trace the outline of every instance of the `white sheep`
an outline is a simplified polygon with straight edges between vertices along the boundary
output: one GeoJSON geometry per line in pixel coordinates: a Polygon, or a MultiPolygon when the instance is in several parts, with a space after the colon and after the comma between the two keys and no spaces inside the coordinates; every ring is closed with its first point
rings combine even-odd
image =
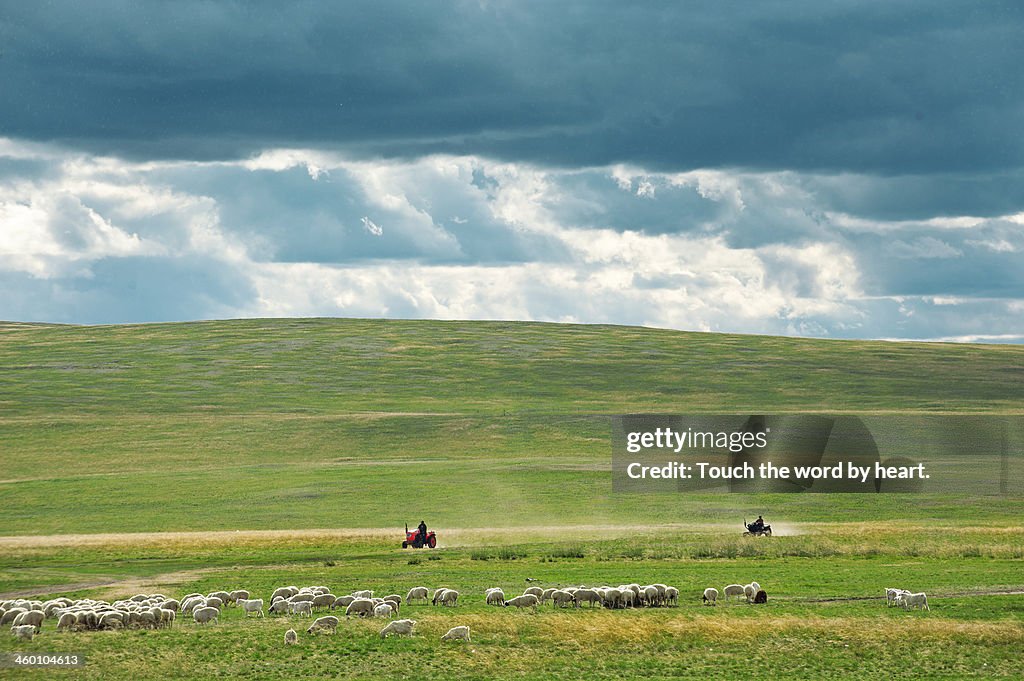
{"type": "Polygon", "coordinates": [[[901,604],[904,609],[917,608],[926,610],[930,610],[927,601],[926,593],[912,593],[900,594],[898,598],[901,604]]]}
{"type": "Polygon", "coordinates": [[[393,616],[394,610],[391,603],[382,603],[375,606],[373,612],[373,617],[379,617],[388,618],[393,616]]]}
{"type": "Polygon", "coordinates": [[[908,594],[912,593],[904,589],[892,588],[886,588],[886,594],[887,606],[890,607],[896,605],[897,597],[901,594],[908,594]]]}
{"type": "Polygon", "coordinates": [[[346,617],[349,617],[353,615],[365,616],[372,615],[374,609],[374,605],[372,600],[365,598],[357,598],[346,607],[346,617]]]}
{"type": "Polygon", "coordinates": [[[521,609],[526,608],[532,608],[536,614],[539,598],[533,594],[525,594],[508,600],[504,604],[506,607],[511,606],[521,609]]]}
{"type": "Polygon", "coordinates": [[[315,620],[307,630],[306,634],[311,634],[315,631],[319,631],[323,630],[332,633],[336,633],[336,629],[339,623],[338,617],[332,616],[324,616],[315,620]]]}
{"type": "Polygon", "coordinates": [[[356,598],[365,598],[369,599],[373,598],[373,590],[362,590],[358,591],[351,592],[351,595],[356,598]]]}
{"type": "Polygon", "coordinates": [[[27,625],[35,626],[37,634],[41,629],[42,624],[46,617],[44,612],[39,610],[29,610],[18,615],[13,622],[12,627],[27,625]]]}
{"type": "Polygon", "coordinates": [[[669,605],[678,606],[678,600],[679,592],[677,588],[669,586],[667,587],[665,596],[666,604],[669,605]]]}
{"type": "Polygon", "coordinates": [[[76,615],[71,612],[65,612],[60,615],[57,624],[57,631],[65,631],[69,630],[76,625],[77,621],[76,615]]]}
{"type": "Polygon", "coordinates": [[[240,600],[246,600],[250,599],[250,591],[243,589],[238,590],[234,590],[229,593],[229,602],[236,603],[240,600]]]}
{"type": "Polygon", "coordinates": [[[492,588],[487,590],[485,599],[487,605],[504,605],[505,599],[502,589],[498,588],[492,588]]]}
{"type": "Polygon", "coordinates": [[[247,618],[251,613],[256,613],[257,617],[263,617],[263,607],[264,603],[263,599],[254,599],[240,598],[235,601],[242,608],[247,618]]]}
{"type": "Polygon", "coordinates": [[[297,601],[289,603],[289,613],[307,616],[311,616],[312,612],[312,605],[311,601],[297,601]]]}
{"type": "Polygon", "coordinates": [[[298,587],[289,586],[287,587],[280,587],[274,591],[271,597],[271,602],[279,596],[283,598],[288,598],[298,593],[298,587]]]}
{"type": "Polygon", "coordinates": [[[28,611],[28,608],[18,607],[12,607],[5,612],[0,618],[0,625],[4,625],[11,624],[20,615],[28,611]]]}
{"type": "Polygon", "coordinates": [[[426,587],[420,586],[410,589],[405,599],[407,603],[411,603],[414,600],[422,600],[427,603],[429,591],[426,587]]]}
{"type": "Polygon", "coordinates": [[[298,641],[297,634],[294,629],[290,629],[285,632],[284,641],[286,645],[295,645],[298,641]]]}
{"type": "Polygon", "coordinates": [[[723,591],[724,595],[724,599],[727,603],[730,596],[737,598],[745,595],[745,589],[744,585],[736,584],[730,584],[725,587],[723,591]]]}
{"type": "Polygon", "coordinates": [[[342,607],[346,607],[352,603],[355,599],[355,597],[349,595],[347,596],[341,596],[336,598],[334,602],[331,606],[331,609],[342,607]]]}
{"type": "Polygon", "coordinates": [[[212,607],[202,607],[194,610],[192,614],[195,622],[199,624],[207,623],[211,622],[216,623],[220,613],[219,609],[212,607]]]}
{"type": "Polygon", "coordinates": [[[439,601],[443,596],[449,589],[443,587],[436,589],[431,600],[432,605],[438,605],[439,601]]]}
{"type": "Polygon", "coordinates": [[[36,632],[36,628],[30,624],[28,625],[22,625],[16,626],[11,629],[13,635],[19,640],[24,640],[31,641],[36,632]]]}
{"type": "Polygon", "coordinates": [[[716,605],[718,594],[719,593],[717,589],[713,587],[710,587],[704,590],[702,599],[704,604],[716,605]]]}
{"type": "Polygon", "coordinates": [[[600,594],[596,590],[592,589],[580,588],[575,591],[573,595],[576,607],[578,607],[585,602],[589,602],[592,608],[596,604],[600,604],[602,599],[600,594]]]}
{"type": "Polygon", "coordinates": [[[412,634],[416,621],[409,619],[404,619],[400,620],[394,620],[381,630],[380,634],[381,638],[386,638],[388,634],[406,635],[407,636],[412,634]]]}
{"type": "Polygon", "coordinates": [[[458,591],[451,589],[446,589],[440,597],[439,602],[441,605],[452,606],[456,606],[460,594],[458,591]]]}
{"type": "Polygon", "coordinates": [[[554,607],[566,607],[574,604],[574,599],[573,594],[563,590],[556,590],[551,594],[551,598],[554,607]]]}
{"type": "Polygon", "coordinates": [[[272,614],[283,614],[288,613],[289,603],[285,598],[280,598],[273,602],[268,610],[272,614]]]}
{"type": "Polygon", "coordinates": [[[531,594],[537,596],[539,600],[543,598],[544,590],[539,587],[530,587],[524,590],[524,595],[531,594]]]}
{"type": "Polygon", "coordinates": [[[446,634],[441,637],[441,641],[446,641],[463,640],[468,642],[471,641],[470,634],[470,626],[457,626],[450,629],[446,634]]]}

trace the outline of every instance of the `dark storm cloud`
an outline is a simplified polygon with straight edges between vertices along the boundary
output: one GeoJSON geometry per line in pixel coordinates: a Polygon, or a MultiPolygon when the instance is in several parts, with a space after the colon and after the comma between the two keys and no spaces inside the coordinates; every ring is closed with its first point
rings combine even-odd
{"type": "Polygon", "coordinates": [[[273,146],[333,147],[364,155],[476,154],[570,167],[628,161],[663,170],[728,166],[879,173],[992,172],[1021,165],[1024,83],[1021,10],[1016,4],[803,2],[715,3],[530,2],[218,3],[11,3],[0,20],[3,55],[0,59],[0,135],[36,140],[56,140],[100,153],[148,157],[208,158],[245,155],[273,146]]]}

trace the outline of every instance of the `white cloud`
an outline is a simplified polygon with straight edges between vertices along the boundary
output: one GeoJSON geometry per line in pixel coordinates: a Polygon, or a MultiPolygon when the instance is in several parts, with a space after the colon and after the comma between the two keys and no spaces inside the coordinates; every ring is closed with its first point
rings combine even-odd
{"type": "Polygon", "coordinates": [[[1014,220],[962,217],[888,223],[830,210],[794,174],[712,171],[666,174],[625,166],[563,171],[473,157],[428,156],[413,160],[354,161],[326,151],[281,149],[236,162],[132,162],[110,158],[94,158],[0,139],[0,159],[31,159],[47,165],[39,177],[0,175],[0,277],[21,283],[9,301],[0,304],[0,319],[31,308],[38,320],[95,321],[72,310],[110,309],[103,321],[132,321],[140,304],[168,317],[333,315],[606,322],[704,330],[816,335],[964,337],[977,332],[976,319],[986,319],[986,333],[999,338],[1021,332],[1009,302],[948,290],[889,296],[886,277],[910,271],[928,272],[942,260],[966,261],[980,251],[1011,259],[1021,248],[1014,220]],[[177,296],[180,276],[188,276],[194,290],[174,307],[161,307],[177,296]],[[129,287],[121,277],[132,277],[133,303],[116,295],[129,287]],[[59,288],[30,285],[32,280],[58,281],[59,288]],[[278,257],[287,246],[299,256],[278,257]]]}

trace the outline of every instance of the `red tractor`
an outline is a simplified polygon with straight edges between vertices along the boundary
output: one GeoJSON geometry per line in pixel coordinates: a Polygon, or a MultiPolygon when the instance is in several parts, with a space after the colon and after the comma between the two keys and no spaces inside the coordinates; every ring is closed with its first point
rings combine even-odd
{"type": "Polygon", "coordinates": [[[410,547],[417,548],[421,548],[428,547],[432,549],[436,547],[436,537],[434,531],[428,531],[425,537],[420,537],[420,530],[417,528],[412,531],[409,530],[408,525],[405,526],[406,536],[406,540],[402,542],[402,549],[410,547]]]}

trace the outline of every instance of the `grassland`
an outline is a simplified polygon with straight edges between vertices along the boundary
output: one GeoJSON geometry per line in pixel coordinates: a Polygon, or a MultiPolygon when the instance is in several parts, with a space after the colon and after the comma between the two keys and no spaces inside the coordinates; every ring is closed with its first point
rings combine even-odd
{"type": "Polygon", "coordinates": [[[173,630],[56,634],[51,630],[28,646],[0,635],[0,650],[83,651],[90,661],[81,678],[211,678],[241,674],[265,678],[622,678],[649,677],[1018,678],[1024,663],[1024,551],[1021,498],[942,495],[629,495],[611,493],[608,415],[634,412],[1024,414],[1024,347],[831,341],[702,334],[608,326],[347,320],[242,320],[225,322],[104,327],[0,325],[0,594],[120,596],[159,588],[170,595],[235,586],[266,594],[280,584],[328,584],[340,593],[362,586],[391,593],[420,583],[461,589],[469,600],[454,611],[412,607],[423,636],[381,643],[373,623],[349,622],[336,637],[308,638],[295,650],[279,646],[283,621],[245,621],[233,610],[208,631],[187,623],[173,630]],[[640,612],[544,612],[537,616],[485,608],[479,595],[487,585],[520,590],[529,576],[550,584],[666,581],[686,594],[681,607],[640,612]],[[696,598],[702,588],[756,577],[770,590],[768,607],[701,608],[696,598]],[[424,517],[440,531],[442,550],[414,555],[397,548],[402,524],[424,517]],[[928,590],[933,613],[888,611],[877,596],[890,583],[928,590]],[[738,537],[739,520],[762,511],[785,535],[759,542],[738,537]],[[458,622],[474,626],[473,645],[440,649],[435,638],[458,622]]]}

